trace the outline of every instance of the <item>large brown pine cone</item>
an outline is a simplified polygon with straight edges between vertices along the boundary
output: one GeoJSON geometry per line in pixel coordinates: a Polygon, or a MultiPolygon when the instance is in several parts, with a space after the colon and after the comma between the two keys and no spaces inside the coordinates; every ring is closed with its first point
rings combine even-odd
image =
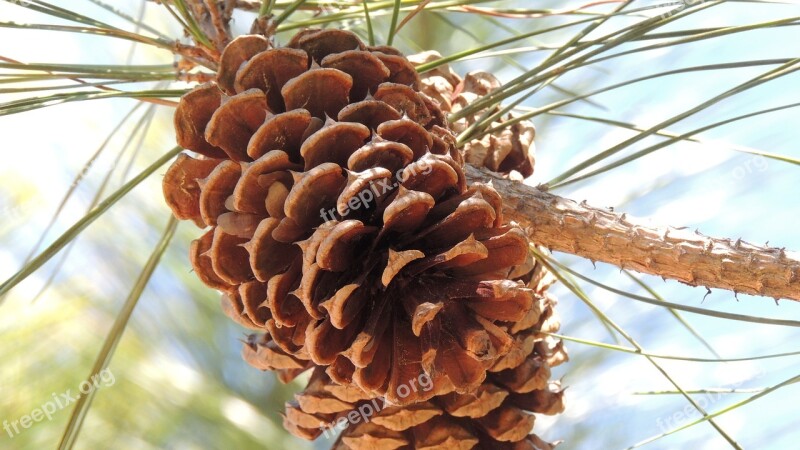
{"type": "Polygon", "coordinates": [[[451,392],[469,393],[480,387],[489,371],[514,349],[515,338],[509,330],[529,317],[535,303],[533,290],[508,277],[528,256],[528,241],[520,228],[503,223],[501,198],[489,185],[466,185],[460,155],[439,106],[419,91],[420,82],[412,65],[396,50],[386,47],[368,48],[352,33],[339,30],[310,30],[299,33],[284,47],[273,48],[265,38],[253,35],[236,38],[222,53],[217,82],[198,87],[183,97],[174,117],[179,144],[204,156],[181,155],[164,178],[164,196],[178,218],[191,220],[209,230],[191,245],[191,260],[196,273],[207,285],[223,292],[226,311],[244,325],[269,332],[268,337],[249,343],[266,355],[261,368],[279,369],[286,380],[312,365],[328,366],[327,374],[339,383],[348,383],[398,404],[411,404],[451,392]],[[425,373],[432,378],[434,389],[400,398],[398,387],[425,373]]]}
{"type": "MultiPolygon", "coordinates": [[[[471,139],[463,144],[465,162],[478,167],[485,167],[493,171],[513,176],[517,173],[523,178],[533,175],[535,163],[534,126],[530,121],[523,121],[507,126],[503,126],[507,121],[516,117],[513,112],[506,117],[491,123],[490,128],[499,128],[497,132],[489,133],[478,139],[471,139]]],[[[469,72],[462,80],[448,65],[442,65],[421,75],[421,92],[436,100],[444,113],[454,113],[500,87],[500,82],[492,74],[482,71],[469,72]]],[[[457,133],[461,133],[476,122],[485,111],[481,110],[457,121],[450,126],[457,133]]],[[[434,51],[429,51],[409,56],[409,60],[416,66],[441,59],[441,55],[434,51]]],[[[499,105],[491,113],[499,110],[499,105]]]]}

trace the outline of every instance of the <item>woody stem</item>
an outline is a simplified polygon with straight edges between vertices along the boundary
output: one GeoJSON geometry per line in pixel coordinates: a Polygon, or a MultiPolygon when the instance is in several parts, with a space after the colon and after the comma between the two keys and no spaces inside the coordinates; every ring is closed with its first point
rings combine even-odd
{"type": "Polygon", "coordinates": [[[484,169],[467,166],[467,177],[470,182],[491,182],[504,199],[504,215],[507,220],[513,220],[526,229],[533,242],[555,251],[570,253],[595,261],[605,262],[622,268],[675,280],[689,285],[723,289],[749,294],[800,301],[800,254],[779,248],[753,245],[738,239],[734,240],[709,237],[688,229],[648,224],[624,214],[588,206],[500,176],[484,169]]]}

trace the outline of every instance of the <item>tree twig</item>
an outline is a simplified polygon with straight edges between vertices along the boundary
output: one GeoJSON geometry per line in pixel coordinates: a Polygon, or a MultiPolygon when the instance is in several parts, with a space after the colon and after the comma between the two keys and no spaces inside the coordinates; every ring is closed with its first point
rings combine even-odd
{"type": "Polygon", "coordinates": [[[504,216],[526,228],[533,242],[553,250],[574,254],[591,260],[609,263],[619,267],[678,281],[689,285],[723,289],[741,293],[800,301],[800,254],[780,248],[752,245],[741,240],[713,238],[685,228],[651,225],[622,213],[591,207],[500,176],[484,169],[467,166],[467,177],[470,182],[491,182],[504,199],[504,216]]]}

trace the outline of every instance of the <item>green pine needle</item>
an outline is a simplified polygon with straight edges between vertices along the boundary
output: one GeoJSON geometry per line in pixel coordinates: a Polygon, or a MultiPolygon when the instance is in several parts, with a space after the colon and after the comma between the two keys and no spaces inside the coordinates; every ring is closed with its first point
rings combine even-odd
{"type": "Polygon", "coordinates": [[[644,440],[626,449],[631,450],[678,432],[712,419],[726,413],[739,408],[780,389],[795,383],[800,382],[800,374],[761,391],[757,394],[727,407],[684,425],[644,440]]]}
{"type": "MultiPolygon", "coordinates": [[[[603,321],[612,327],[632,345],[634,346],[637,352],[646,353],[643,347],[632,337],[613,321],[588,298],[576,285],[565,278],[560,271],[550,264],[553,260],[539,251],[534,247],[530,248],[536,259],[552,272],[557,279],[574,293],[588,306],[592,309],[595,314],[601,317],[603,321]]],[[[742,450],[741,446],[709,416],[705,409],[683,390],[682,388],[652,356],[644,356],[677,390],[681,392],[684,397],[712,426],[734,449],[742,450]]]]}
{"type": "Polygon", "coordinates": [[[25,265],[14,275],[0,285],[0,303],[11,289],[36,271],[54,256],[84,230],[138,185],[183,150],[179,147],[175,147],[159,158],[147,168],[115,192],[72,226],[42,252],[25,265]]]}
{"type": "MultiPolygon", "coordinates": [[[[179,221],[170,215],[165,231],[139,276],[123,306],[122,310],[117,314],[114,322],[106,338],[89,375],[86,379],[91,383],[92,377],[96,376],[108,367],[118,344],[120,341],[135,307],[175,233],[179,221]]],[[[69,450],[73,448],[97,390],[93,388],[88,394],[80,396],[77,400],[58,447],[59,450],[69,450]]]]}
{"type": "Polygon", "coordinates": [[[792,327],[800,327],[800,321],[784,319],[774,319],[749,315],[744,315],[711,310],[692,306],[663,301],[630,293],[605,285],[579,273],[551,258],[547,258],[548,263],[574,276],[610,292],[641,302],[696,314],[723,319],[746,322],[764,324],[792,327]]]}

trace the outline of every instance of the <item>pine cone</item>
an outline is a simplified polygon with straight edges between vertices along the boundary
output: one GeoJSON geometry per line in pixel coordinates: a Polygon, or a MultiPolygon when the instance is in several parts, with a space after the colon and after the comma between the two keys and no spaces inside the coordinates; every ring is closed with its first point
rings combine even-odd
{"type": "Polygon", "coordinates": [[[253,35],[236,38],[223,50],[217,81],[196,88],[182,98],[174,119],[179,144],[203,156],[182,155],[170,168],[164,179],[164,195],[176,216],[211,228],[191,245],[191,262],[200,280],[224,293],[224,308],[239,324],[267,331],[269,336],[249,341],[244,351],[250,362],[258,360],[257,367],[280,370],[282,378],[289,379],[312,364],[326,367],[330,378],[402,405],[426,401],[436,395],[473,392],[485,381],[487,372],[511,354],[516,340],[508,330],[528,317],[535,304],[533,290],[508,276],[527,259],[527,238],[519,227],[503,223],[501,198],[490,185],[466,185],[461,156],[439,106],[419,90],[421,84],[412,65],[396,49],[366,46],[352,33],[340,30],[309,30],[298,33],[285,47],[273,48],[265,38],[253,35]],[[434,389],[401,396],[397,388],[422,374],[432,377],[434,389]]]}
{"type": "MultiPolygon", "coordinates": [[[[305,390],[295,396],[295,400],[285,404],[284,426],[297,437],[312,440],[322,435],[329,439],[341,433],[333,448],[357,450],[366,449],[535,449],[539,450],[552,449],[555,444],[547,444],[531,432],[535,419],[534,413],[552,415],[563,411],[563,392],[558,381],[549,382],[550,368],[566,361],[563,349],[546,345],[546,336],[533,330],[557,331],[559,324],[553,313],[554,302],[547,296],[541,297],[539,318],[532,328],[514,334],[517,350],[504,360],[497,363],[481,386],[467,394],[452,393],[436,396],[428,400],[405,406],[392,405],[352,385],[343,386],[333,382],[321,368],[315,369],[305,390]]],[[[406,389],[426,390],[434,388],[430,378],[421,378],[407,384],[406,389]]]]}
{"type": "MultiPolygon", "coordinates": [[[[535,157],[535,147],[534,143],[535,129],[531,121],[522,121],[503,128],[496,132],[466,142],[463,147],[466,162],[477,167],[482,167],[520,179],[528,178],[534,173],[535,157]]],[[[500,83],[492,74],[481,71],[470,72],[462,79],[447,65],[442,65],[421,75],[422,92],[435,100],[445,114],[457,112],[474,101],[500,87],[500,83]]],[[[461,133],[476,122],[485,111],[485,109],[455,122],[451,126],[456,133],[461,133]]],[[[409,56],[409,60],[416,66],[441,59],[441,55],[434,51],[429,51],[409,56]]],[[[502,118],[490,124],[490,128],[502,127],[509,120],[518,116],[511,112],[506,119],[502,118]]],[[[500,109],[498,105],[492,112],[500,109]]]]}

